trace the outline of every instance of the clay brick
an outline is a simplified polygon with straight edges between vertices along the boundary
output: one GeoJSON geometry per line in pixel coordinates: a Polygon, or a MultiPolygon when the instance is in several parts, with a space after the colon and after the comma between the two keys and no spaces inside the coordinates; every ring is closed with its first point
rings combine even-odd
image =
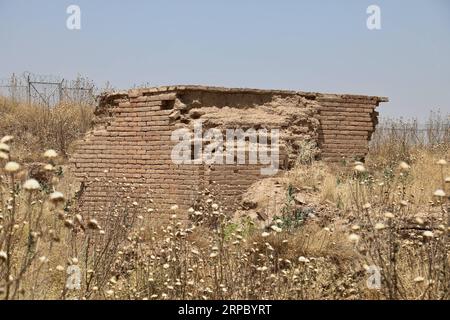
{"type": "MultiPolygon", "coordinates": [[[[294,125],[292,116],[278,122],[275,114],[268,115],[265,127],[281,129],[284,143],[301,142],[304,138],[316,141],[321,150],[321,158],[330,161],[341,161],[346,158],[364,157],[368,149],[368,142],[377,122],[378,113],[374,110],[385,98],[369,97],[357,95],[337,95],[274,90],[237,89],[191,86],[173,86],[156,88],[136,89],[107,96],[100,101],[95,127],[80,144],[70,161],[77,179],[86,182],[86,189],[83,195],[84,208],[92,215],[100,215],[109,213],[112,207],[125,208],[135,201],[140,204],[153,199],[152,207],[160,211],[152,216],[157,220],[169,216],[167,208],[176,203],[182,208],[190,207],[205,188],[217,190],[228,208],[236,208],[239,204],[239,196],[254,182],[263,177],[259,169],[268,165],[177,165],[172,162],[170,154],[174,144],[171,140],[172,131],[191,122],[190,115],[207,117],[212,113],[219,115],[223,107],[244,108],[249,116],[262,111],[257,107],[269,101],[283,105],[299,101],[297,107],[301,115],[294,125]],[[201,109],[210,102],[207,112],[188,113],[193,107],[194,101],[198,101],[201,109]]],[[[280,150],[281,157],[296,157],[280,150]]],[[[214,120],[209,126],[214,127],[214,120]]]]}

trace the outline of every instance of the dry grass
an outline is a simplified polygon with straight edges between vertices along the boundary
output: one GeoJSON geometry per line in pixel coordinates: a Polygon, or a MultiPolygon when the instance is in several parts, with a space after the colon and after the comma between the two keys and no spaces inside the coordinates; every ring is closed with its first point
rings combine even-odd
{"type": "MultiPolygon", "coordinates": [[[[404,150],[408,163],[400,165],[397,154],[385,153],[388,148],[376,148],[365,164],[334,167],[322,163],[300,164],[284,177],[291,187],[309,194],[309,198],[325,203],[326,210],[292,228],[286,228],[285,223],[292,210],[278,213],[283,217],[264,230],[259,230],[249,220],[233,221],[227,211],[215,204],[215,198],[207,199],[195,209],[185,212],[173,206],[170,220],[156,224],[149,216],[139,216],[135,207],[121,208],[111,207],[109,218],[98,221],[87,212],[77,212],[75,199],[54,192],[61,189],[56,168],[49,171],[48,186],[23,183],[29,173],[24,169],[16,170],[10,161],[17,158],[15,147],[25,145],[21,137],[14,142],[5,141],[1,163],[0,262],[0,297],[6,299],[308,299],[448,299],[450,278],[449,265],[449,205],[450,183],[445,183],[446,177],[450,175],[449,166],[439,159],[449,159],[449,145],[411,145],[404,150]],[[367,282],[374,267],[381,273],[380,288],[368,288],[367,282]],[[182,223],[177,217],[188,214],[191,218],[189,223],[182,223]],[[79,269],[79,289],[75,279],[79,269]]],[[[32,160],[54,165],[62,160],[52,157],[44,159],[40,153],[40,159],[35,155],[32,160]]],[[[33,150],[46,147],[51,142],[47,141],[33,150]]]]}
{"type": "Polygon", "coordinates": [[[50,108],[38,105],[29,105],[25,103],[14,102],[7,98],[0,97],[0,116],[2,120],[0,123],[0,134],[10,134],[15,136],[15,158],[24,162],[33,162],[39,159],[39,155],[47,148],[52,148],[57,149],[64,157],[70,152],[69,148],[72,142],[82,137],[85,132],[90,128],[93,117],[93,107],[89,105],[81,105],[61,104],[50,108]]]}

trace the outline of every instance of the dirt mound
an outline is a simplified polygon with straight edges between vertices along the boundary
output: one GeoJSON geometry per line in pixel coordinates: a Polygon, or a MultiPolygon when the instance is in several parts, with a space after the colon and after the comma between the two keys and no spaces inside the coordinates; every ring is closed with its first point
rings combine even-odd
{"type": "Polygon", "coordinates": [[[299,190],[289,187],[287,179],[283,177],[278,177],[274,178],[267,178],[256,182],[249,187],[247,191],[243,194],[241,203],[242,209],[236,211],[233,218],[237,221],[244,219],[250,219],[257,227],[264,228],[270,226],[276,218],[280,218],[280,214],[293,219],[299,218],[303,219],[310,218],[315,218],[316,209],[310,200],[310,195],[299,190]]]}

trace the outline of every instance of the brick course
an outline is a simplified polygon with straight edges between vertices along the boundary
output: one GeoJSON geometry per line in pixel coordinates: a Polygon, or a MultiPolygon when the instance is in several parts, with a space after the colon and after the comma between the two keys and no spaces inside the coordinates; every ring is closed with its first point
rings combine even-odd
{"type": "Polygon", "coordinates": [[[249,164],[237,165],[176,165],[171,160],[171,150],[175,143],[171,141],[171,132],[182,127],[191,128],[194,120],[199,118],[204,121],[206,129],[215,127],[223,130],[234,127],[280,129],[282,145],[280,153],[285,169],[295,160],[299,141],[307,140],[316,142],[321,151],[320,157],[327,161],[339,161],[344,158],[351,159],[363,158],[368,150],[368,143],[377,123],[378,114],[375,110],[380,102],[388,102],[387,98],[356,95],[344,95],[272,90],[238,89],[192,86],[172,86],[159,88],[137,89],[102,96],[96,109],[94,127],[78,145],[76,152],[71,160],[76,177],[85,184],[81,202],[83,208],[93,215],[106,213],[111,207],[132,206],[135,201],[137,210],[147,210],[154,207],[156,217],[164,218],[170,206],[176,204],[183,208],[190,207],[202,194],[205,189],[218,191],[229,208],[237,207],[239,196],[253,183],[262,177],[259,169],[266,166],[249,164]]]}

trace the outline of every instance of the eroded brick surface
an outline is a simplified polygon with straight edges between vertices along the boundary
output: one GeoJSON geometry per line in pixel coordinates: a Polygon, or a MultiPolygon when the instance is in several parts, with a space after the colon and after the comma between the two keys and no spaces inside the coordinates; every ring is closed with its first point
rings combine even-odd
{"type": "Polygon", "coordinates": [[[192,86],[174,86],[160,88],[138,89],[102,96],[95,113],[96,117],[94,127],[78,145],[76,153],[71,159],[75,174],[84,186],[81,194],[83,209],[94,215],[109,213],[112,207],[131,207],[144,211],[155,207],[153,216],[163,218],[167,216],[167,208],[175,204],[183,208],[189,207],[200,197],[205,189],[219,194],[226,206],[232,208],[238,205],[240,195],[253,183],[261,178],[260,164],[210,165],[201,164],[177,165],[171,161],[171,151],[175,143],[171,141],[171,133],[178,128],[192,128],[195,121],[202,120],[203,129],[216,128],[224,131],[228,128],[256,129],[265,128],[269,130],[275,128],[280,130],[280,156],[282,170],[288,168],[295,163],[304,141],[315,142],[320,150],[320,158],[329,161],[364,158],[368,150],[368,143],[377,123],[378,114],[374,109],[382,102],[387,102],[387,98],[352,95],[327,94],[272,90],[238,89],[192,86]]]}

